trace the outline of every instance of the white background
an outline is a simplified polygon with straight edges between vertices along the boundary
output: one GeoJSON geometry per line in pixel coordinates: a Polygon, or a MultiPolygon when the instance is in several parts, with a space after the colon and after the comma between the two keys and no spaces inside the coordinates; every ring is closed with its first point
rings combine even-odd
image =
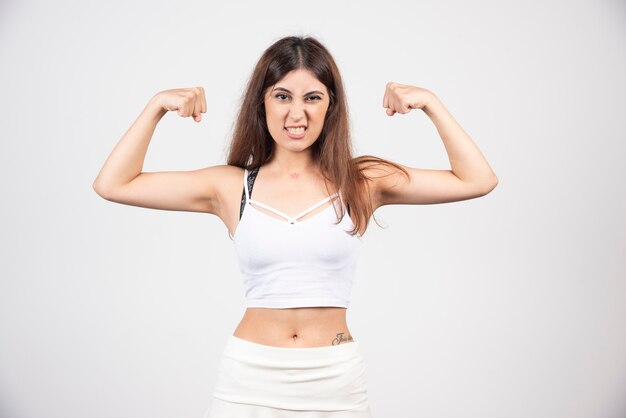
{"type": "Polygon", "coordinates": [[[451,167],[434,125],[422,111],[387,118],[381,103],[386,81],[417,85],[434,91],[482,151],[499,178],[497,189],[482,198],[440,205],[398,205],[379,208],[367,231],[348,317],[351,334],[360,341],[368,373],[368,391],[374,418],[404,417],[457,418],[616,418],[626,416],[626,209],[625,140],[626,6],[623,1],[376,1],[255,2],[145,1],[4,1],[0,3],[0,223],[0,416],[14,418],[202,417],[209,406],[221,351],[244,312],[241,279],[227,227],[214,215],[153,210],[110,203],[93,192],[91,184],[111,150],[154,94],[167,88],[205,86],[209,108],[200,124],[171,112],[160,121],[147,154],[143,171],[188,170],[224,163],[233,122],[244,85],[262,51],[281,36],[307,34],[320,39],[337,59],[347,89],[356,155],[373,154],[415,167],[447,169],[451,167]]]}

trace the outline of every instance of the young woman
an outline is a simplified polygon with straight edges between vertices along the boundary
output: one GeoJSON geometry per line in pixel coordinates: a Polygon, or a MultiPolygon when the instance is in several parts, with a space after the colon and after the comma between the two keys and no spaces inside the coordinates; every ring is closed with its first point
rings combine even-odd
{"type": "Polygon", "coordinates": [[[389,116],[421,108],[436,125],[449,157],[452,170],[431,170],[414,168],[369,155],[353,158],[345,93],[337,65],[326,48],[313,37],[288,37],[278,40],[263,53],[249,81],[236,122],[227,164],[180,172],[142,172],[143,161],[157,123],[170,110],[199,122],[207,109],[203,87],[166,90],[156,93],[110,154],[92,186],[101,197],[114,202],[157,209],[213,213],[223,221],[234,244],[244,282],[247,310],[224,349],[209,417],[215,418],[238,417],[282,417],[371,418],[363,360],[359,347],[346,322],[355,268],[365,231],[375,210],[383,205],[443,203],[475,198],[490,193],[498,181],[483,155],[433,92],[423,88],[391,82],[386,85],[382,104],[389,116]]]}

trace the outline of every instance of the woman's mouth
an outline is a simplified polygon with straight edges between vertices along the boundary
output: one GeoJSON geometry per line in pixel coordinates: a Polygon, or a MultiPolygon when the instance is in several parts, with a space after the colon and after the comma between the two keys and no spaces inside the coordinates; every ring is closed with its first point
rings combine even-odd
{"type": "Polygon", "coordinates": [[[302,126],[298,127],[285,127],[285,130],[288,136],[293,139],[299,139],[303,138],[305,134],[306,128],[305,126],[302,126]]]}

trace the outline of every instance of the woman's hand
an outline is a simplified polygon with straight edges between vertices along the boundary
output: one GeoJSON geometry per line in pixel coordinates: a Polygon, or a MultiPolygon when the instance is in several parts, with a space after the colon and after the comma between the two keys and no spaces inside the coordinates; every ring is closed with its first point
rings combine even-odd
{"type": "Polygon", "coordinates": [[[207,108],[204,87],[194,87],[192,88],[180,88],[165,90],[158,93],[154,96],[153,100],[165,111],[177,111],[178,115],[182,117],[187,117],[192,116],[196,122],[200,122],[202,118],[202,113],[206,113],[207,108]]]}
{"type": "Polygon", "coordinates": [[[387,82],[385,92],[383,99],[383,107],[387,109],[386,112],[388,116],[392,116],[396,113],[404,114],[408,113],[412,109],[423,109],[427,104],[433,100],[434,94],[428,90],[423,88],[392,82],[387,82]]]}

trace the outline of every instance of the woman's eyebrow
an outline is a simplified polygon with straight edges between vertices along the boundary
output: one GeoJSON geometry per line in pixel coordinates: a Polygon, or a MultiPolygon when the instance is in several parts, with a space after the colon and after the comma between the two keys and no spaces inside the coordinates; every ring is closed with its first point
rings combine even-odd
{"type": "MultiPolygon", "coordinates": [[[[288,93],[292,94],[289,90],[283,87],[277,87],[272,90],[273,91],[278,90],[287,92],[288,93]]],[[[315,93],[323,95],[325,94],[320,91],[314,90],[316,91],[311,91],[307,93],[305,93],[305,95],[309,95],[310,94],[315,93]]]]}

